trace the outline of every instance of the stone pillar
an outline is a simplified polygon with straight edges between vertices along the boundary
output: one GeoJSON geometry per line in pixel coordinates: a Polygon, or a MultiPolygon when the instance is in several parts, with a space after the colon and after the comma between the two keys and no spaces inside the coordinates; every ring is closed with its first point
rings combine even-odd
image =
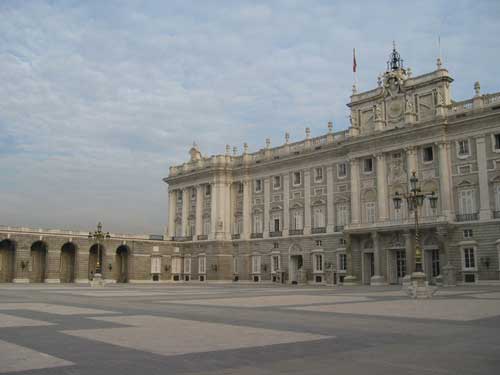
{"type": "Polygon", "coordinates": [[[411,283],[411,275],[414,270],[413,246],[413,240],[411,232],[406,230],[403,235],[405,240],[405,245],[406,267],[406,273],[403,279],[403,285],[408,287],[411,283]]]}
{"type": "Polygon", "coordinates": [[[388,209],[387,182],[387,172],[385,155],[381,153],[376,155],[376,159],[377,163],[376,165],[377,171],[376,170],[377,178],[377,191],[378,211],[378,215],[379,221],[383,222],[389,220],[388,209]]]}
{"type": "Polygon", "coordinates": [[[60,249],[56,250],[52,250],[48,249],[47,252],[46,266],[45,283],[60,283],[60,267],[61,253],[60,249]]]}
{"type": "Polygon", "coordinates": [[[385,285],[387,284],[384,277],[382,276],[381,269],[381,255],[380,242],[378,233],[375,231],[371,233],[373,242],[373,246],[374,254],[373,252],[374,260],[374,276],[372,276],[370,281],[370,285],[375,286],[385,285]]]}
{"type": "Polygon", "coordinates": [[[24,247],[19,244],[16,247],[15,261],[14,270],[15,268],[14,274],[13,283],[29,283],[30,281],[29,276],[30,278],[29,265],[31,262],[30,245],[26,244],[24,247]],[[22,267],[23,263],[25,266],[24,268],[22,267]]]}
{"type": "Polygon", "coordinates": [[[346,252],[347,270],[347,274],[344,279],[344,285],[356,285],[358,284],[356,276],[354,274],[353,256],[352,245],[352,235],[351,235],[347,233],[345,234],[346,244],[346,252]]]}
{"type": "Polygon", "coordinates": [[[310,169],[306,169],[304,172],[304,231],[304,235],[311,235],[311,218],[312,220],[311,213],[311,182],[310,169]]]}
{"type": "Polygon", "coordinates": [[[417,151],[416,147],[412,146],[410,146],[406,148],[407,163],[408,179],[408,186],[409,184],[409,178],[411,177],[412,173],[412,172],[416,172],[418,176],[418,166],[417,155],[417,151]]]}
{"type": "Polygon", "coordinates": [[[219,183],[214,180],[214,181],[211,185],[211,232],[209,236],[209,239],[214,240],[216,237],[219,216],[218,209],[219,202],[218,201],[218,195],[219,183]]]}
{"type": "Polygon", "coordinates": [[[190,203],[190,199],[189,188],[184,188],[182,191],[182,236],[186,236],[188,231],[188,218],[190,203]]]}
{"type": "Polygon", "coordinates": [[[203,234],[203,216],[204,194],[204,185],[201,185],[201,184],[196,186],[196,209],[195,216],[196,214],[195,223],[195,227],[194,240],[197,240],[199,236],[203,234]]]}
{"type": "Polygon", "coordinates": [[[439,200],[441,201],[442,213],[448,220],[453,220],[453,209],[451,179],[451,171],[449,155],[449,144],[446,142],[441,142],[438,144],[439,152],[439,172],[440,194],[439,200]]]}
{"type": "Polygon", "coordinates": [[[75,272],[76,276],[75,281],[77,283],[89,283],[89,277],[88,279],[89,269],[89,250],[88,246],[84,247],[78,247],[78,249],[76,256],[77,257],[76,262],[76,267],[75,272]]]}
{"type": "Polygon", "coordinates": [[[487,167],[486,146],[484,135],[476,138],[477,155],[479,186],[480,205],[479,214],[480,220],[488,220],[492,218],[492,213],[490,203],[489,187],[487,167]]]}
{"type": "Polygon", "coordinates": [[[288,236],[289,234],[290,211],[289,211],[290,189],[290,178],[288,173],[283,176],[283,236],[288,236]]]}
{"type": "Polygon", "coordinates": [[[169,196],[168,218],[167,235],[168,238],[170,239],[175,236],[175,227],[176,205],[176,190],[169,190],[168,194],[169,196]]]}
{"type": "Polygon", "coordinates": [[[269,222],[270,206],[270,177],[265,177],[264,180],[264,226],[263,235],[264,239],[269,237],[269,232],[270,226],[269,222]]]}
{"type": "Polygon", "coordinates": [[[236,187],[231,182],[227,182],[223,184],[223,190],[222,192],[224,200],[224,225],[225,239],[229,240],[231,239],[232,227],[234,220],[234,202],[233,202],[235,195],[234,188],[236,187]]]}
{"type": "Polygon", "coordinates": [[[334,233],[335,229],[335,223],[334,200],[334,169],[332,165],[331,165],[326,168],[327,195],[327,224],[326,229],[327,233],[334,233]]]}
{"type": "Polygon", "coordinates": [[[252,231],[252,221],[251,206],[252,208],[251,200],[251,196],[252,182],[249,178],[245,178],[243,181],[243,222],[243,239],[249,239],[252,231]]]}
{"type": "Polygon", "coordinates": [[[351,159],[350,165],[351,173],[351,222],[354,226],[360,224],[360,190],[359,159],[351,159]]]}

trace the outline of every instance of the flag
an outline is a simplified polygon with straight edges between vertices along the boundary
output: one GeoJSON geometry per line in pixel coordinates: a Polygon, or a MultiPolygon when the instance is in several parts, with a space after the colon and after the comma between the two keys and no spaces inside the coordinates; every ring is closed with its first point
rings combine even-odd
{"type": "Polygon", "coordinates": [[[356,73],[357,67],[357,65],[355,53],[355,48],[353,48],[353,73],[356,73]]]}

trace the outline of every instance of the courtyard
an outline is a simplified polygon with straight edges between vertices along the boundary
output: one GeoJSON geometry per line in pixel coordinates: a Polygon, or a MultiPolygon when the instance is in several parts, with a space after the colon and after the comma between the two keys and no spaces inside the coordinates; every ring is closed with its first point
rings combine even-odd
{"type": "Polygon", "coordinates": [[[197,284],[140,286],[134,285],[115,285],[101,288],[73,285],[21,285],[5,284],[0,287],[0,374],[192,374],[362,374],[489,374],[496,373],[500,367],[500,287],[480,285],[440,289],[432,300],[412,300],[405,296],[398,287],[282,287],[270,285],[235,284],[207,285],[197,284]]]}

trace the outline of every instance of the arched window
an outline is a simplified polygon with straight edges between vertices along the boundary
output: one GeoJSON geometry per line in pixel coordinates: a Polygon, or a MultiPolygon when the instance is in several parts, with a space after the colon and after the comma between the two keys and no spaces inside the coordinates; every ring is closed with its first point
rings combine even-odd
{"type": "Polygon", "coordinates": [[[320,206],[318,206],[313,208],[313,227],[316,228],[321,228],[325,227],[325,216],[324,207],[320,206]]]}

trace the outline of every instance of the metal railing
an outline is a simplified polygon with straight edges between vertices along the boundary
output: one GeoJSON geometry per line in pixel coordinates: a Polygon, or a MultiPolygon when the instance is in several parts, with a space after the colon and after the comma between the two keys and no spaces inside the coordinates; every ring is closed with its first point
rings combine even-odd
{"type": "Polygon", "coordinates": [[[312,228],[311,230],[312,234],[325,233],[326,233],[326,227],[315,227],[317,228],[312,228]]]}
{"type": "Polygon", "coordinates": [[[232,234],[232,238],[233,240],[240,239],[240,234],[232,234]]]}
{"type": "Polygon", "coordinates": [[[254,239],[259,238],[263,238],[263,233],[251,233],[251,238],[254,239]]]}
{"type": "Polygon", "coordinates": [[[293,229],[289,230],[289,236],[296,235],[303,235],[303,229],[293,229]]]}
{"type": "Polygon", "coordinates": [[[281,237],[282,235],[282,231],[277,231],[273,232],[270,232],[270,237],[281,237]]]}
{"type": "Polygon", "coordinates": [[[479,214],[477,213],[472,213],[470,214],[457,214],[456,217],[456,221],[459,222],[470,221],[474,221],[478,220],[479,216],[479,214]]]}
{"type": "Polygon", "coordinates": [[[334,231],[337,232],[342,232],[344,229],[344,225],[337,225],[334,227],[334,231]]]}
{"type": "Polygon", "coordinates": [[[493,216],[495,219],[499,219],[500,217],[500,211],[493,211],[493,216]]]}
{"type": "Polygon", "coordinates": [[[198,235],[197,238],[199,240],[208,240],[208,235],[204,234],[205,235],[198,235]]]}

